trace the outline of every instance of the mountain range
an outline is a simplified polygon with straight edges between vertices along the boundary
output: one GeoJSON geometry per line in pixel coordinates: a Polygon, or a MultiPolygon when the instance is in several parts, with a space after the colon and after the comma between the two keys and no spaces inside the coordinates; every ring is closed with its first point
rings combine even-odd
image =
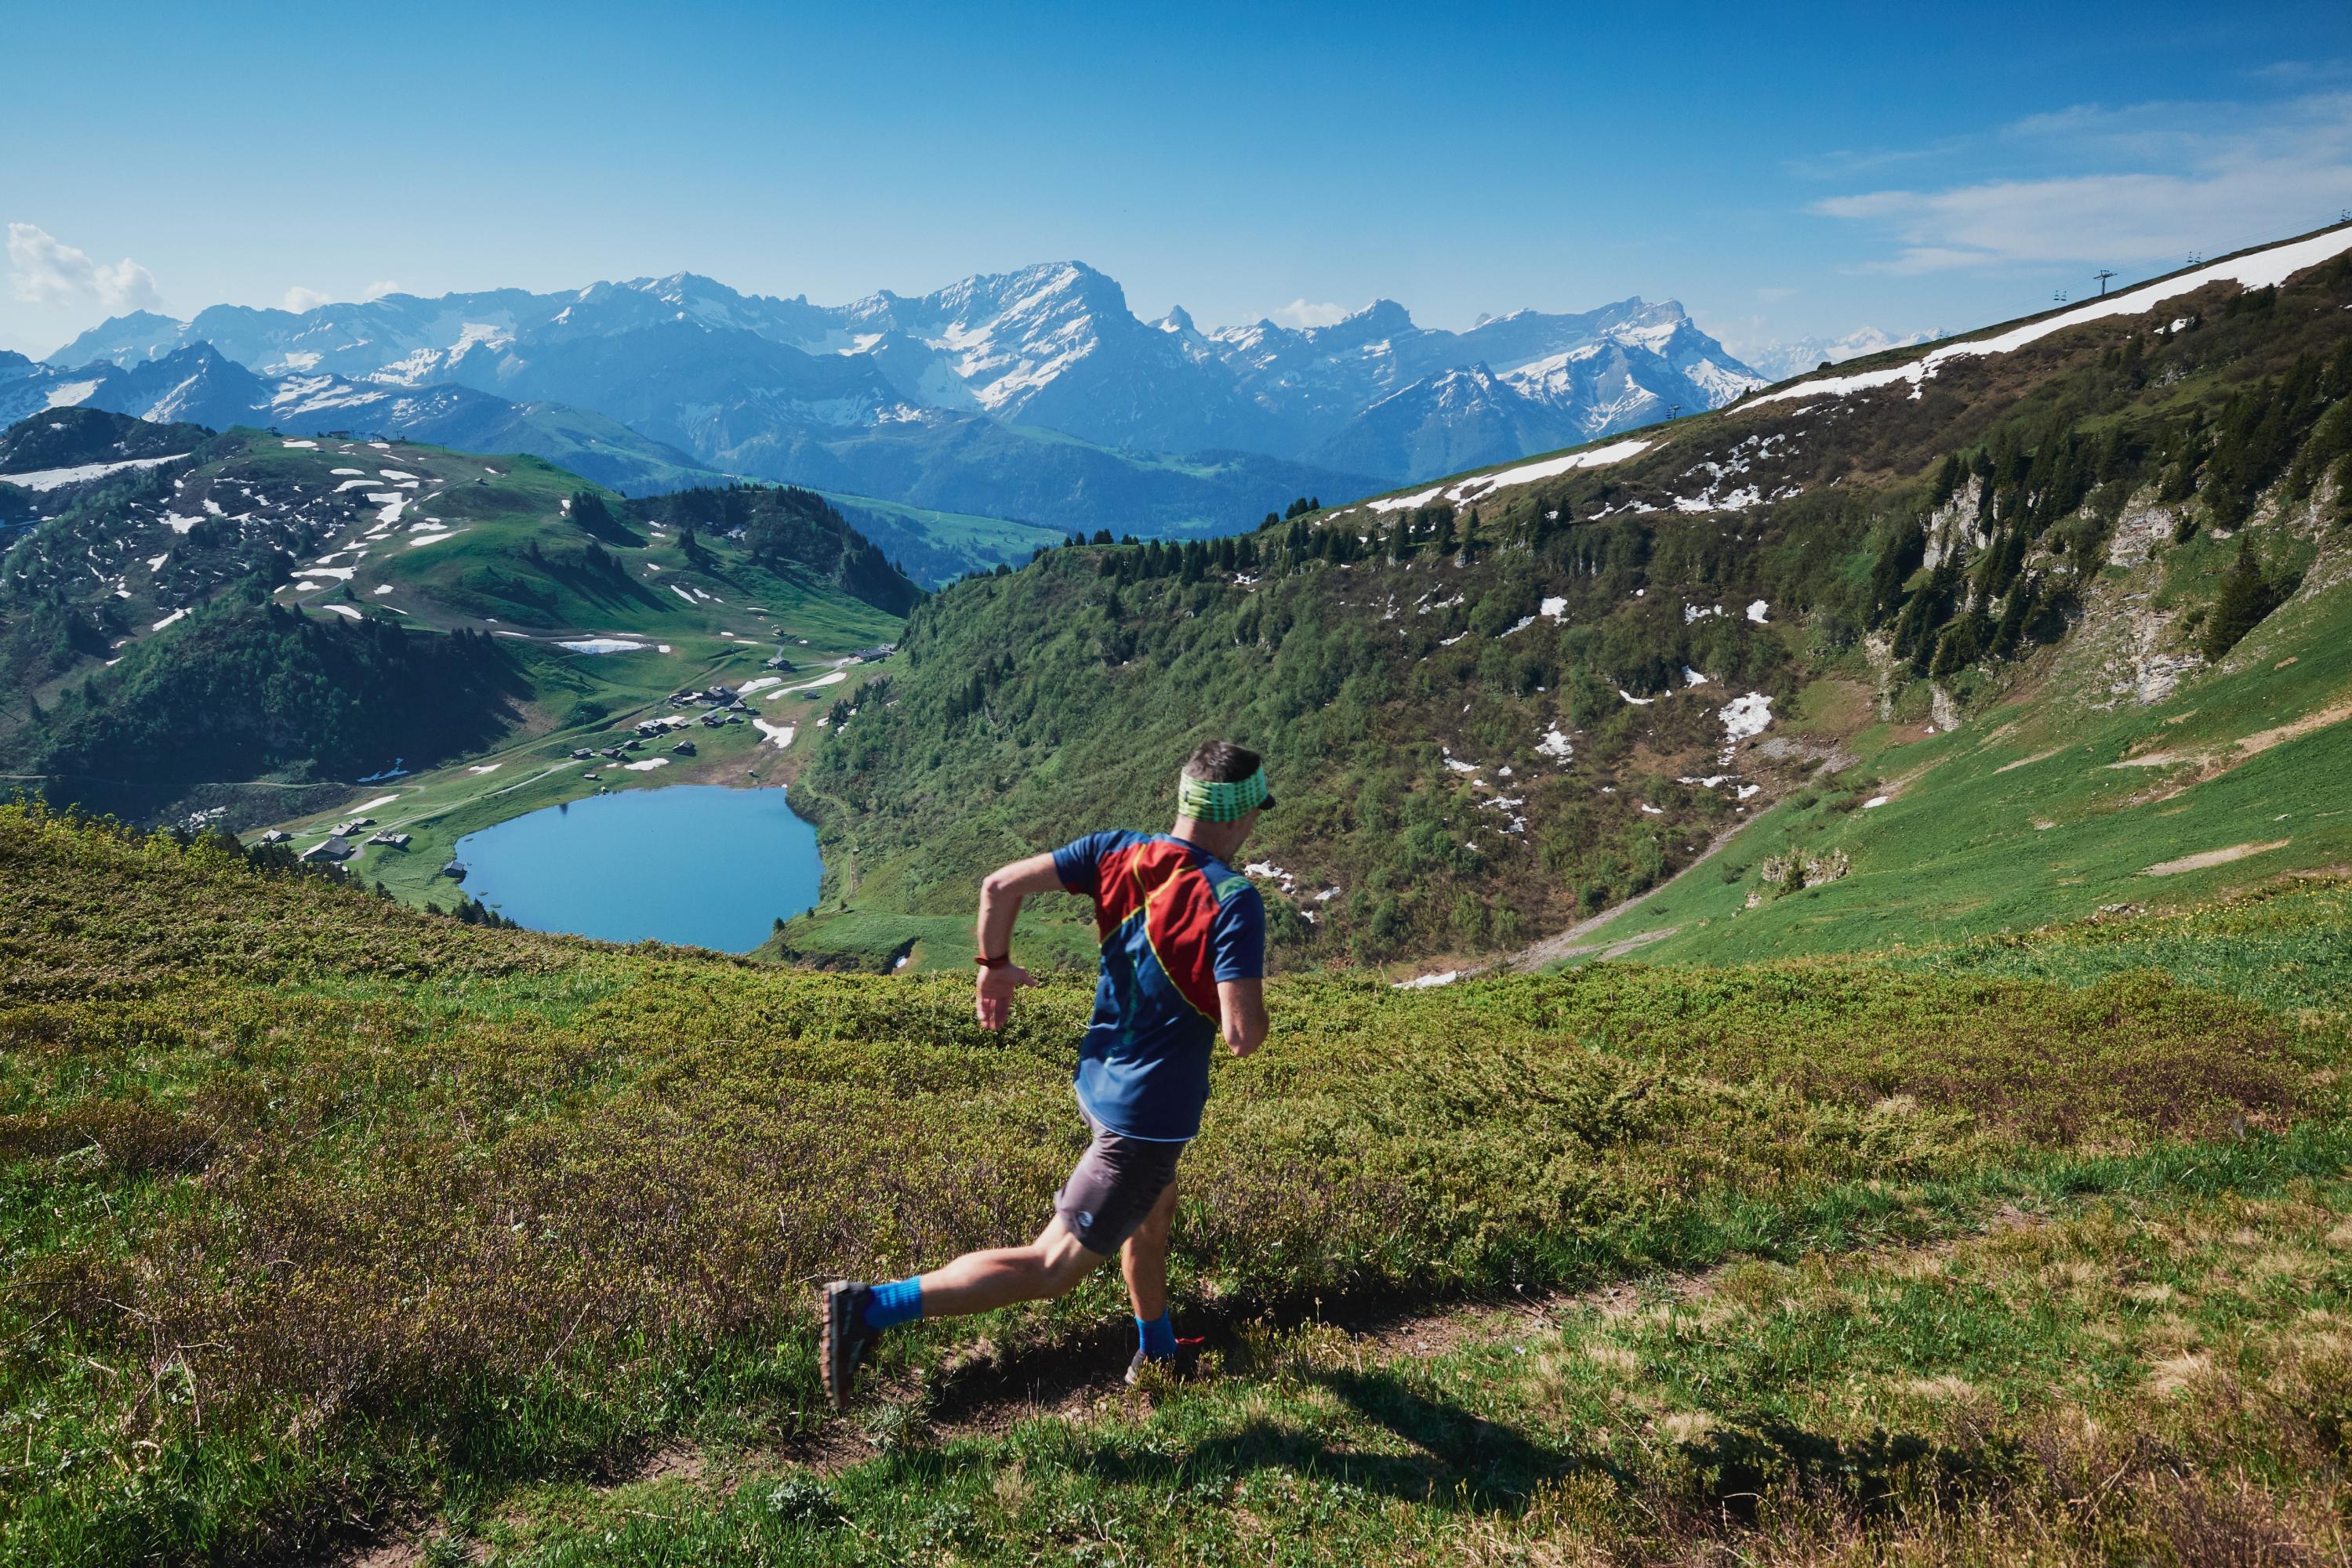
{"type": "Polygon", "coordinates": [[[39,363],[0,356],[0,419],[68,403],[218,426],[254,422],[297,433],[347,427],[485,450],[529,451],[635,494],[712,472],[779,479],[940,510],[1089,530],[1105,524],[1180,535],[1233,527],[1298,493],[1339,499],[1720,405],[1763,381],[1670,302],[1631,299],[1574,315],[1519,310],[1456,332],[1418,326],[1402,305],[1381,300],[1330,326],[1288,329],[1270,321],[1202,332],[1181,308],[1156,321],[1137,317],[1116,279],[1075,260],[980,276],[917,298],[883,291],[839,307],[740,292],[690,272],[544,294],[511,289],[327,304],[302,312],[216,305],[184,321],[142,310],[110,320],[39,363]]]}
{"type": "Polygon", "coordinates": [[[1875,327],[1865,327],[1835,338],[1814,336],[1748,344],[1740,351],[1746,363],[1773,381],[1808,374],[1826,364],[1834,364],[1892,350],[1933,342],[1950,334],[1940,329],[1894,335],[1875,327]]]}

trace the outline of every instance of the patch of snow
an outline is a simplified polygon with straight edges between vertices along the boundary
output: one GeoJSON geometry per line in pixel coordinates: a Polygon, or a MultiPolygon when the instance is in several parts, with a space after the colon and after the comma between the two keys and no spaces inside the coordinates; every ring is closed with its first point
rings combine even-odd
{"type": "Polygon", "coordinates": [[[747,680],[737,689],[739,695],[747,696],[772,686],[782,684],[783,678],[780,676],[767,676],[747,680]]]}
{"type": "Polygon", "coordinates": [[[100,384],[95,380],[79,382],[63,383],[52,388],[47,395],[46,407],[50,409],[79,405],[94,392],[100,384]]]}
{"type": "Polygon", "coordinates": [[[2352,250],[2352,228],[2341,228],[2197,268],[2160,281],[2122,291],[1987,339],[1942,345],[1916,361],[1890,368],[1810,381],[1753,399],[1752,405],[1801,397],[1843,395],[1907,382],[1916,389],[1953,359],[2011,353],[2054,332],[2111,316],[2140,313],[2217,282],[2232,281],[2248,290],[2277,285],[2294,273],[2352,250]]]}
{"type": "Polygon", "coordinates": [[[1719,712],[1729,741],[1735,742],[1761,733],[1769,725],[1771,697],[1751,692],[1727,704],[1719,712]]]}
{"type": "Polygon", "coordinates": [[[1573,759],[1572,742],[1554,721],[1536,742],[1535,749],[1538,753],[1553,758],[1563,764],[1573,759]]]}
{"type": "Polygon", "coordinates": [[[790,724],[772,724],[762,719],[754,718],[752,723],[761,732],[769,737],[774,745],[781,749],[790,746],[796,731],[796,726],[790,724]]]}
{"type": "Polygon", "coordinates": [[[354,620],[362,619],[362,612],[353,606],[339,604],[328,604],[319,607],[354,620]]]}
{"type": "Polygon", "coordinates": [[[1371,511],[1383,513],[1393,510],[1412,510],[1428,504],[1441,493],[1444,488],[1442,484],[1412,495],[1385,498],[1370,501],[1366,504],[1371,511]]]}
{"type": "Polygon", "coordinates": [[[187,616],[189,612],[187,608],[184,607],[173,611],[163,618],[152,624],[152,630],[159,631],[167,627],[187,616]]]}
{"type": "Polygon", "coordinates": [[[498,770],[502,766],[502,763],[494,763],[469,766],[468,771],[478,775],[489,773],[498,770]]]}
{"type": "Polygon", "coordinates": [[[1736,799],[1744,801],[1759,793],[1762,786],[1759,784],[1750,784],[1739,786],[1736,794],[1736,799]]]}
{"type": "Polygon", "coordinates": [[[373,799],[353,809],[354,814],[368,812],[394,803],[402,797],[395,793],[373,799]]]}
{"type": "Polygon", "coordinates": [[[593,637],[562,642],[558,646],[587,655],[600,655],[638,651],[642,651],[648,646],[645,643],[608,637],[593,637]]]}
{"type": "Polygon", "coordinates": [[[1391,987],[1398,989],[1423,989],[1442,986],[1454,983],[1461,976],[1458,970],[1448,970],[1422,975],[1402,982],[1395,983],[1391,987]]]}
{"type": "Polygon", "coordinates": [[[1539,615],[1550,619],[1559,620],[1565,617],[1566,601],[1564,596],[1544,597],[1539,605],[1539,615]]]}
{"type": "Polygon", "coordinates": [[[299,440],[289,439],[281,441],[281,447],[290,449],[317,449],[319,443],[313,440],[299,440]]]}
{"type": "Polygon", "coordinates": [[[1651,705],[1657,700],[1654,698],[1638,698],[1621,688],[1617,692],[1624,701],[1632,705],[1642,706],[1651,705]]]}
{"type": "Polygon", "coordinates": [[[845,671],[836,670],[828,674],[796,685],[784,687],[765,694],[761,700],[772,700],[776,698],[790,693],[830,686],[845,682],[849,679],[845,671]]]}
{"type": "Polygon", "coordinates": [[[374,594],[379,596],[391,594],[394,590],[394,584],[387,584],[380,585],[373,590],[374,594]]]}
{"type": "Polygon", "coordinates": [[[1868,810],[1881,807],[1889,803],[1891,797],[1885,795],[1878,795],[1866,800],[1863,805],[1863,809],[1868,810]]]}
{"type": "Polygon", "coordinates": [[[404,541],[405,546],[412,549],[442,542],[456,535],[458,531],[447,531],[421,532],[404,541]]]}
{"type": "Polygon", "coordinates": [[[637,762],[623,764],[627,771],[639,772],[649,772],[668,765],[670,761],[668,757],[655,757],[637,762]]]}
{"type": "Polygon", "coordinates": [[[37,493],[127,470],[151,468],[185,459],[189,453],[171,456],[131,459],[110,463],[89,464],[73,467],[0,474],[0,481],[37,493]]]}
{"type": "Polygon", "coordinates": [[[1746,615],[1750,622],[1760,625],[1769,624],[1767,617],[1769,607],[1769,602],[1760,598],[1748,605],[1746,615]]]}
{"type": "Polygon", "coordinates": [[[1601,447],[1522,465],[1494,474],[1475,477],[1459,483],[1445,494],[1456,502],[1484,499],[1500,489],[1522,485],[1578,469],[1609,466],[1638,455],[1653,443],[1643,439],[1629,439],[1601,447]]]}

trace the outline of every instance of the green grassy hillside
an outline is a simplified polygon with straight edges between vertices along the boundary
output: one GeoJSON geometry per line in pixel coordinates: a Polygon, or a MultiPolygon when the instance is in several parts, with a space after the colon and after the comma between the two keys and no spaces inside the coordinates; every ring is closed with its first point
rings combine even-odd
{"type": "Polygon", "coordinates": [[[279,826],[308,832],[387,794],[412,798],[395,828],[416,836],[407,850],[360,857],[401,896],[423,900],[457,835],[515,812],[602,787],[643,786],[656,775],[621,769],[593,783],[569,751],[604,746],[680,687],[760,680],[763,721],[714,732],[699,755],[659,777],[772,782],[776,742],[814,718],[831,668],[856,650],[891,640],[920,592],[814,493],[770,488],[697,490],[626,501],[533,458],[489,458],[421,446],[238,432],[210,441],[186,463],[109,480],[16,542],[0,607],[26,702],[0,741],[9,774],[57,798],[156,821],[197,815],[241,830],[279,826]],[[798,672],[764,669],[782,652],[798,672]],[[517,787],[527,765],[541,782],[517,787]]]}
{"type": "Polygon", "coordinates": [[[2352,1309],[2344,1268],[2346,884],[1948,955],[1499,978],[1407,994],[1357,977],[1280,981],[1265,1051],[1218,1066],[1207,1131],[1188,1157],[1173,1276],[1180,1321],[1215,1341],[1211,1381],[1115,1398],[1124,1308],[1106,1278],[1063,1303],[925,1328],[891,1341],[867,1405],[847,1424],[820,1414],[806,1282],[835,1271],[894,1273],[1032,1229],[1080,1138],[1066,1085],[1086,984],[1050,983],[1000,1039],[970,1023],[967,984],[767,971],[735,960],[463,926],[312,878],[262,871],[213,838],[177,843],[0,807],[0,1559],[22,1563],[306,1561],[376,1542],[496,1563],[1065,1562],[1492,1556],[1622,1561],[1691,1556],[2211,1561],[2216,1540],[2299,1561],[2339,1552],[2347,1363],[2329,1324],[2352,1309]]]}
{"type": "Polygon", "coordinates": [[[827,491],[825,495],[847,521],[919,583],[928,587],[941,586],[960,576],[1003,563],[1024,563],[1039,547],[1057,545],[1066,538],[1063,531],[1025,521],[935,510],[856,495],[827,491]]]}
{"type": "MultiPolygon", "coordinates": [[[[1287,963],[1488,963],[1672,881],[1591,948],[1659,932],[1657,956],[1753,957],[2033,925],[2117,902],[2195,897],[2275,872],[2341,864],[2346,843],[2326,795],[2352,696],[2343,656],[2352,624],[2352,259],[2333,230],[2298,244],[2318,259],[2261,289],[2221,279],[1987,353],[1948,353],[1930,376],[1811,395],[1809,381],[1703,416],[1282,523],[1210,547],[1084,545],[940,594],[910,621],[903,659],[847,700],[806,777],[835,868],[827,903],[786,934],[793,947],[890,960],[922,921],[941,940],[987,866],[1107,821],[1154,826],[1168,815],[1169,774],[1192,742],[1222,731],[1268,753],[1283,803],[1252,847],[1287,963]],[[1675,879],[1735,829],[1717,861],[1675,879]]],[[[1840,371],[1832,383],[1919,357],[1916,349],[1840,371]]]]}

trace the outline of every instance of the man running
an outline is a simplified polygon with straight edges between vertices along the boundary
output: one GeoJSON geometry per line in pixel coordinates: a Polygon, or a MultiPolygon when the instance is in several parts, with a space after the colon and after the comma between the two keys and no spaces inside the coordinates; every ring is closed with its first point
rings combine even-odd
{"type": "Polygon", "coordinates": [[[1108,830],[999,868],[983,881],[979,904],[976,1013],[984,1028],[1002,1029],[1019,989],[1037,983],[1009,957],[1009,942],[1023,898],[1055,889],[1091,897],[1101,940],[1101,968],[1092,1018],[1081,1043],[1074,1087],[1093,1139],[1056,1197],[1055,1218],[1031,1245],[969,1253],[929,1273],[879,1285],[837,1279],[823,1288],[822,1376],[834,1408],[842,1408],[866,1352],[880,1331],[911,1320],[972,1314],[1022,1300],[1061,1298],[1118,1250],[1139,1337],[1128,1381],[1150,1363],[1172,1363],[1178,1351],[1166,1304],[1166,1253],[1177,1196],[1176,1166],[1209,1098],[1209,1059],[1220,1027],[1235,1056],[1253,1053],[1268,1029],[1263,994],[1264,905],[1256,889],[1227,866],[1272,800],[1257,753],[1222,740],[1198,747],[1180,773],[1178,815],[1168,835],[1108,830]]]}

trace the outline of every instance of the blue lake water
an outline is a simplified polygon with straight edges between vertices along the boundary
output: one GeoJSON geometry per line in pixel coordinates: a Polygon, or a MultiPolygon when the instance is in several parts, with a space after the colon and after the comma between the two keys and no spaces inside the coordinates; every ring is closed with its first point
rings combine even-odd
{"type": "Polygon", "coordinates": [[[821,864],[814,828],[789,809],[785,789],[678,785],[623,791],[549,807],[467,836],[458,841],[456,858],[467,868],[465,890],[523,926],[624,942],[648,939],[731,952],[748,951],[768,939],[777,917],[789,918],[814,906],[819,893],[821,864]]]}

